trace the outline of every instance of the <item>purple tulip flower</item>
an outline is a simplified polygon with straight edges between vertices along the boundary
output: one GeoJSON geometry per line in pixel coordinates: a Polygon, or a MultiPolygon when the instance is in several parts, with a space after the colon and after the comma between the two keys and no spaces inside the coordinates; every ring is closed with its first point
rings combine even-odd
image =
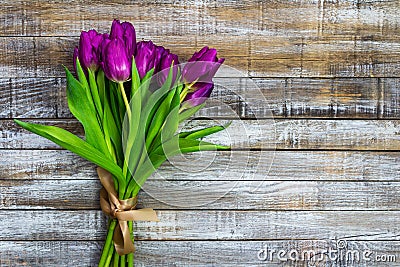
{"type": "Polygon", "coordinates": [[[195,52],[183,69],[182,72],[183,81],[186,83],[191,83],[197,80],[201,82],[210,82],[219,68],[222,63],[224,62],[224,58],[217,59],[217,50],[209,47],[205,46],[199,52],[195,52]]]}
{"type": "Polygon", "coordinates": [[[88,32],[82,31],[80,36],[79,49],[75,47],[74,54],[74,65],[76,68],[76,58],[78,57],[81,65],[86,73],[86,69],[90,69],[95,72],[97,71],[100,65],[100,61],[99,48],[103,40],[103,34],[99,34],[96,30],[89,30],[88,32]]]}
{"type": "Polygon", "coordinates": [[[159,52],[163,51],[155,45],[152,41],[142,41],[137,43],[137,49],[135,59],[135,61],[139,75],[141,79],[145,76],[147,72],[151,70],[152,68],[157,66],[160,59],[157,52],[159,52]]]}
{"type": "Polygon", "coordinates": [[[168,76],[170,69],[173,63],[173,71],[172,82],[174,83],[178,74],[179,62],[178,56],[172,53],[167,49],[165,49],[162,54],[159,63],[157,71],[160,71],[157,75],[157,85],[162,86],[165,82],[168,76]]]}
{"type": "Polygon", "coordinates": [[[194,88],[194,92],[190,93],[187,94],[184,100],[184,104],[185,103],[192,107],[200,105],[206,101],[210,96],[214,86],[213,82],[198,82],[193,86],[194,88]]]}
{"type": "Polygon", "coordinates": [[[102,52],[102,57],[103,61],[101,64],[103,70],[107,78],[115,82],[124,82],[129,80],[131,72],[132,60],[127,54],[126,48],[123,41],[119,38],[111,39],[105,39],[103,43],[102,52]]]}
{"type": "MultiPolygon", "coordinates": [[[[147,72],[154,68],[154,73],[160,72],[157,76],[156,80],[157,84],[161,86],[165,81],[168,75],[168,73],[173,61],[175,66],[179,64],[178,56],[174,54],[170,53],[170,49],[166,49],[162,46],[157,46],[151,41],[142,41],[137,43],[137,52],[135,58],[135,62],[141,79],[145,76],[147,72]]],[[[176,78],[178,68],[176,67],[174,70],[174,75],[173,80],[177,79],[176,78]]]]}
{"type": "Polygon", "coordinates": [[[136,35],[134,26],[131,23],[127,22],[122,22],[121,24],[119,20],[114,20],[112,24],[110,35],[110,39],[120,38],[124,42],[126,49],[127,56],[131,58],[134,54],[135,56],[136,48],[136,35]]]}
{"type": "Polygon", "coordinates": [[[186,96],[184,100],[189,106],[196,106],[204,103],[206,99],[210,96],[214,86],[212,79],[222,63],[224,62],[224,58],[217,59],[217,50],[206,46],[199,51],[200,52],[195,52],[193,55],[185,65],[182,71],[182,79],[188,88],[189,92],[186,96]]]}

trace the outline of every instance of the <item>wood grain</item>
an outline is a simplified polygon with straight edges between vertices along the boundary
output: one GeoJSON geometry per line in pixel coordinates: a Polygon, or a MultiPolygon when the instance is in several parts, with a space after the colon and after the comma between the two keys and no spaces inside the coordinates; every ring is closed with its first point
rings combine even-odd
{"type": "Polygon", "coordinates": [[[1,83],[0,92],[0,118],[10,118],[12,114],[11,109],[11,80],[9,79],[0,79],[0,85],[1,83]]]}
{"type": "Polygon", "coordinates": [[[293,38],[281,37],[268,39],[263,35],[252,35],[251,40],[251,47],[255,49],[251,51],[249,67],[249,74],[252,76],[285,77],[287,76],[298,77],[399,77],[399,58],[398,53],[393,53],[393,48],[396,49],[400,48],[398,41],[400,39],[388,40],[385,42],[374,40],[360,40],[356,38],[339,38],[335,36],[301,37],[293,38]],[[257,55],[263,56],[257,59],[257,55]]]}
{"type": "MultiPolygon", "coordinates": [[[[200,113],[204,116],[221,117],[228,117],[239,116],[245,118],[267,118],[273,116],[277,118],[287,117],[292,118],[373,118],[378,116],[378,109],[380,112],[379,116],[395,119],[399,118],[398,110],[399,106],[397,98],[398,79],[389,78],[381,79],[299,79],[295,78],[285,79],[272,79],[264,78],[250,79],[228,78],[215,78],[216,87],[213,93],[212,98],[228,106],[224,109],[208,109],[200,113]],[[381,94],[385,96],[380,100],[381,94]]],[[[4,105],[0,106],[0,118],[61,118],[71,118],[66,99],[66,82],[64,78],[14,78],[12,79],[0,79],[0,86],[4,105]],[[9,105],[5,104],[9,101],[9,105]]]]}
{"type": "Polygon", "coordinates": [[[380,81],[380,85],[382,97],[380,98],[381,106],[380,112],[379,116],[385,118],[393,118],[397,117],[400,113],[400,97],[399,93],[400,83],[400,79],[395,79],[387,80],[383,79],[380,81]]]}
{"type": "MultiPolygon", "coordinates": [[[[144,190],[139,197],[141,206],[154,208],[158,210],[182,208],[196,210],[320,210],[400,210],[400,196],[396,195],[400,188],[400,182],[325,182],[303,181],[223,181],[181,181],[169,182],[151,179],[146,182],[144,190]],[[206,205],[198,206],[204,202],[207,197],[206,205]]],[[[0,181],[0,209],[36,209],[40,210],[59,209],[67,210],[92,209],[99,209],[99,199],[100,183],[95,180],[70,180],[44,181],[40,180],[18,181],[0,181]]]]}
{"type": "MultiPolygon", "coordinates": [[[[233,149],[307,149],[366,150],[381,150],[396,151],[400,150],[400,139],[398,134],[400,121],[396,120],[277,120],[232,120],[232,125],[218,135],[210,136],[203,140],[226,145],[231,145],[233,149]]],[[[5,149],[53,149],[59,147],[48,140],[33,134],[15,125],[14,121],[0,120],[0,148],[5,149]]],[[[32,122],[58,126],[81,136],[83,135],[81,126],[74,120],[29,120],[32,122]]],[[[199,120],[191,121],[183,126],[183,130],[189,130],[218,124],[223,125],[229,122],[229,120],[199,120]]]]}
{"type": "Polygon", "coordinates": [[[18,127],[12,122],[13,118],[60,126],[82,136],[82,129],[67,109],[63,64],[72,69],[72,50],[78,43],[80,31],[94,28],[104,32],[109,31],[112,18],[133,21],[139,39],[152,40],[169,48],[184,61],[195,51],[206,45],[217,48],[227,65],[239,69],[239,74],[225,70],[218,73],[213,98],[227,109],[205,109],[185,129],[191,129],[213,123],[207,117],[223,123],[233,119],[229,134],[223,133],[208,140],[234,145],[232,151],[192,155],[164,164],[159,174],[148,181],[148,191],[140,193],[141,205],[157,208],[161,223],[137,223],[135,228],[136,242],[135,266],[308,266],[310,261],[265,262],[257,260],[257,252],[264,246],[273,249],[319,250],[336,246],[337,239],[346,239],[349,249],[372,250],[375,255],[397,255],[396,262],[369,262],[321,261],[314,266],[399,266],[399,196],[400,152],[399,127],[400,31],[399,2],[395,0],[377,1],[292,1],[225,1],[221,0],[201,1],[50,1],[3,0],[0,8],[0,266],[96,266],[106,230],[106,218],[98,209],[99,184],[94,165],[53,144],[18,127]],[[222,193],[216,186],[234,181],[238,184],[222,197],[204,206],[171,206],[169,202],[181,200],[188,204],[199,201],[200,196],[216,196],[222,193]],[[165,198],[153,199],[151,188],[165,198]],[[181,191],[179,186],[193,186],[193,191],[181,191]],[[166,178],[176,191],[168,187],[162,177],[166,178]]]}
{"type": "MultiPolygon", "coordinates": [[[[315,118],[372,118],[377,117],[399,119],[399,106],[397,90],[399,86],[399,79],[395,78],[373,79],[278,79],[258,78],[254,79],[222,78],[217,78],[215,82],[217,86],[213,93],[212,98],[225,103],[230,108],[225,111],[220,109],[208,109],[202,112],[201,115],[216,117],[220,116],[232,117],[235,112],[238,116],[263,118],[273,116],[277,118],[285,117],[296,118],[310,117],[315,118]],[[263,95],[265,99],[251,96],[256,94],[263,95]]],[[[23,118],[71,118],[72,116],[68,110],[65,91],[66,86],[64,78],[15,78],[11,79],[0,79],[2,99],[3,103],[0,107],[0,118],[18,117],[23,118]]]]}
{"type": "MultiPolygon", "coordinates": [[[[376,79],[311,79],[303,78],[275,79],[258,78],[245,81],[248,83],[254,82],[266,98],[267,106],[259,100],[249,98],[248,104],[250,109],[258,119],[263,117],[262,110],[269,108],[274,117],[302,118],[306,117],[319,118],[373,118],[377,116],[377,111],[382,109],[379,105],[387,105],[388,101],[392,103],[394,96],[389,96],[378,104],[379,92],[378,85],[380,80],[376,79]]],[[[380,88],[383,91],[395,91],[392,84],[389,80],[385,85],[380,88]]],[[[255,85],[245,85],[243,89],[247,93],[244,95],[250,94],[249,90],[254,90],[255,85]]],[[[391,117],[396,119],[396,114],[391,117]]],[[[392,104],[393,108],[397,106],[392,104]]],[[[389,110],[387,113],[392,114],[389,110]]]]}
{"type": "MultiPolygon", "coordinates": [[[[262,58],[252,54],[248,56],[239,56],[221,51],[220,56],[226,57],[225,65],[238,69],[242,74],[234,75],[241,77],[248,74],[253,77],[398,77],[400,44],[396,43],[389,43],[371,42],[358,47],[353,41],[339,42],[324,40],[311,41],[308,45],[302,45],[300,40],[286,40],[282,37],[268,38],[262,35],[259,39],[268,44],[258,43],[251,45],[268,52],[262,58]],[[271,43],[281,44],[275,50],[270,48],[271,43]],[[327,51],[327,53],[320,53],[320,51],[327,51]],[[304,46],[306,50],[299,49],[304,46]],[[286,48],[283,44],[288,44],[286,48]]],[[[0,67],[1,73],[0,78],[19,77],[63,77],[62,63],[72,70],[72,52],[78,41],[77,37],[10,37],[8,38],[0,38],[0,67]]],[[[152,38],[157,44],[166,46],[183,58],[189,58],[192,53],[201,48],[190,43],[184,47],[172,45],[179,42],[180,40],[169,39],[170,43],[163,41],[157,42],[157,40],[166,39],[162,37],[152,36],[152,38]]],[[[224,40],[228,42],[234,37],[230,36],[224,40]]],[[[227,76],[222,71],[218,76],[227,76]]]]}
{"type": "Polygon", "coordinates": [[[317,1],[288,1],[280,2],[267,0],[260,2],[247,0],[238,2],[220,1],[200,2],[197,6],[188,1],[175,2],[165,1],[158,4],[148,0],[137,2],[114,1],[109,3],[97,2],[95,7],[91,1],[82,1],[74,5],[64,1],[55,1],[56,5],[43,1],[30,2],[5,0],[0,10],[2,21],[5,26],[1,32],[3,36],[18,35],[53,36],[78,35],[81,30],[93,27],[102,31],[110,30],[110,18],[118,17],[122,20],[134,21],[139,34],[188,35],[194,35],[202,33],[227,33],[240,35],[246,32],[256,31],[271,35],[305,35],[310,36],[319,35],[336,35],[340,37],[350,37],[355,34],[362,36],[372,35],[382,38],[394,38],[399,36],[397,29],[399,22],[397,10],[398,3],[392,0],[379,2],[367,2],[345,1],[329,2],[321,4],[317,1]]]}
{"type": "MultiPolygon", "coordinates": [[[[185,166],[176,162],[163,164],[159,171],[164,178],[171,181],[179,180],[228,181],[236,180],[245,181],[262,181],[266,180],[281,181],[346,181],[371,182],[375,181],[390,182],[398,182],[400,170],[400,152],[340,151],[276,151],[268,155],[274,160],[265,160],[259,151],[239,151],[221,152],[202,155],[205,164],[199,164],[197,160],[199,154],[186,155],[188,160],[184,162],[185,166]],[[249,168],[256,170],[248,173],[249,168]],[[188,176],[188,168],[192,170],[188,176]]],[[[12,181],[23,180],[36,182],[41,180],[44,185],[47,180],[98,180],[95,170],[95,166],[89,162],[65,150],[0,150],[0,179],[4,181],[8,180],[12,181]]]]}
{"type": "MultiPolygon", "coordinates": [[[[376,116],[399,119],[398,111],[399,107],[397,91],[399,79],[266,79],[258,78],[253,80],[225,78],[220,78],[215,81],[217,85],[212,97],[217,101],[221,101],[227,105],[227,109],[208,109],[200,114],[204,116],[222,117],[230,117],[234,116],[264,118],[273,116],[277,118],[285,117],[296,118],[310,117],[315,118],[333,117],[338,118],[370,118],[376,116]],[[266,99],[260,99],[251,95],[263,95],[266,99]],[[381,100],[379,94],[384,94],[381,100]]],[[[25,79],[0,79],[2,98],[4,103],[1,107],[0,118],[18,117],[25,118],[72,118],[67,106],[65,91],[65,78],[27,78],[25,79]]]]}
{"type": "MultiPolygon", "coordinates": [[[[262,261],[257,258],[257,253],[264,248],[277,251],[282,250],[290,251],[295,250],[301,253],[312,250],[317,253],[328,249],[335,250],[337,246],[336,240],[288,240],[272,241],[267,240],[263,241],[135,241],[135,266],[216,266],[232,266],[232,261],[237,266],[273,266],[282,266],[282,262],[278,260],[276,255],[270,260],[262,261]]],[[[24,266],[29,265],[52,266],[59,264],[65,266],[95,266],[97,262],[102,242],[96,241],[33,241],[29,242],[23,241],[1,241],[0,246],[3,252],[0,262],[3,266],[24,266]],[[72,258],[68,255],[73,254],[77,256],[72,258]]],[[[347,241],[349,251],[360,251],[360,264],[366,264],[371,263],[363,259],[362,253],[368,250],[372,251],[371,259],[376,260],[376,256],[389,255],[397,255],[400,245],[398,241],[353,241],[347,241]]],[[[315,266],[342,266],[337,261],[331,261],[327,256],[320,261],[315,262],[315,266]]],[[[304,266],[305,261],[301,260],[297,262],[290,262],[291,266],[304,266]]],[[[389,262],[387,266],[399,266],[399,262],[389,262]]],[[[354,263],[358,263],[355,259],[354,263]]]]}
{"type": "MultiPolygon", "coordinates": [[[[398,239],[399,211],[252,211],[209,211],[205,210],[185,211],[163,210],[157,212],[160,222],[135,222],[135,234],[138,240],[266,240],[299,239],[306,240],[311,238],[325,240],[332,239],[379,240],[394,240],[398,239]]],[[[57,211],[47,210],[46,212],[29,210],[0,210],[0,233],[3,241],[14,240],[102,240],[106,232],[106,219],[101,211],[86,210],[72,211],[57,211]]]]}
{"type": "Polygon", "coordinates": [[[128,4],[124,2],[98,3],[94,8],[90,2],[83,1],[71,8],[70,4],[62,2],[53,5],[43,1],[29,3],[25,2],[18,4],[6,1],[0,12],[0,18],[4,25],[2,36],[16,36],[8,39],[0,47],[4,48],[0,62],[4,63],[3,74],[7,77],[26,75],[39,76],[60,75],[62,71],[59,64],[67,62],[80,31],[95,28],[101,31],[108,31],[110,27],[110,16],[134,21],[139,38],[151,38],[163,45],[169,45],[173,51],[179,51],[185,58],[205,43],[218,48],[227,59],[226,64],[237,67],[253,76],[294,77],[390,77],[399,75],[399,41],[398,26],[400,22],[396,12],[398,5],[395,1],[373,2],[338,1],[334,4],[321,2],[295,1],[280,2],[272,1],[249,1],[239,2],[214,1],[196,6],[184,1],[180,4],[168,2],[156,5],[148,1],[128,4]],[[12,57],[21,55],[20,60],[12,57]]]}

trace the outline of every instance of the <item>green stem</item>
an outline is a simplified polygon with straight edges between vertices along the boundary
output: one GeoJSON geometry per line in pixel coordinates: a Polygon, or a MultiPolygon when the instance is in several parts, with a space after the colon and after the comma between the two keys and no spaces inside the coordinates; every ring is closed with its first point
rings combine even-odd
{"type": "Polygon", "coordinates": [[[114,246],[112,246],[109,251],[109,253],[106,260],[105,265],[106,267],[110,266],[111,261],[114,254],[117,254],[115,253],[114,252],[114,246]]]}
{"type": "MultiPolygon", "coordinates": [[[[131,253],[127,255],[128,259],[128,267],[133,267],[134,265],[134,255],[135,254],[131,253]]],[[[131,234],[131,238],[132,242],[134,242],[133,229],[133,223],[132,221],[128,221],[128,224],[129,230],[131,234]]]]}
{"type": "Polygon", "coordinates": [[[188,87],[183,87],[185,88],[181,91],[180,96],[180,102],[182,103],[186,96],[188,92],[188,87]]]}
{"type": "MultiPolygon", "coordinates": [[[[118,84],[121,92],[126,109],[126,111],[128,118],[128,125],[130,125],[131,121],[131,111],[128,99],[126,95],[126,93],[122,82],[119,82],[118,84]]],[[[125,178],[128,172],[128,164],[124,159],[123,169],[123,173],[125,178]]]]}
{"type": "Polygon", "coordinates": [[[121,256],[120,257],[120,267],[125,267],[126,263],[126,257],[127,256],[123,255],[121,256]]]}
{"type": "Polygon", "coordinates": [[[103,249],[103,250],[99,263],[99,267],[103,267],[106,266],[105,264],[108,259],[107,257],[111,254],[111,255],[113,254],[108,252],[113,249],[111,248],[110,250],[110,244],[112,244],[113,235],[114,231],[117,222],[114,218],[110,223],[105,243],[103,249]]]}
{"type": "Polygon", "coordinates": [[[118,267],[119,265],[119,261],[120,257],[118,253],[114,252],[113,258],[114,257],[113,261],[113,265],[114,267],[118,267]]]}
{"type": "Polygon", "coordinates": [[[129,101],[128,101],[124,87],[122,82],[120,82],[118,83],[122,94],[123,100],[125,104],[127,114],[129,122],[130,124],[131,118],[131,110],[129,105],[129,101]]]}

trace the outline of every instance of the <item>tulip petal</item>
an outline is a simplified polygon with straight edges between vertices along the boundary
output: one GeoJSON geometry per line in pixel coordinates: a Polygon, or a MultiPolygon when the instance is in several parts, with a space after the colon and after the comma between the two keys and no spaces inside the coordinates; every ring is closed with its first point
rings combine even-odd
{"type": "Polygon", "coordinates": [[[110,34],[110,39],[121,38],[122,38],[124,31],[124,30],[119,20],[114,19],[112,23],[110,34]]]}
{"type": "Polygon", "coordinates": [[[187,102],[191,107],[197,106],[203,103],[208,99],[211,94],[214,87],[214,85],[212,82],[208,83],[204,83],[200,82],[195,84],[196,88],[194,92],[192,93],[187,94],[187,95],[184,100],[184,102],[187,102]]]}
{"type": "Polygon", "coordinates": [[[102,67],[108,79],[112,80],[116,82],[123,82],[128,80],[130,76],[131,70],[131,65],[132,63],[130,59],[127,55],[124,43],[120,38],[116,38],[109,41],[103,48],[103,58],[102,67]]]}

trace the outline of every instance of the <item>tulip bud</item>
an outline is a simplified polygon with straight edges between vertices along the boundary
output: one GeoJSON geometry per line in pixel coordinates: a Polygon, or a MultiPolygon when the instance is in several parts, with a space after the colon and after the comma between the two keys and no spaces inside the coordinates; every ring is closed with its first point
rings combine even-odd
{"type": "Polygon", "coordinates": [[[120,21],[118,20],[114,20],[112,24],[110,35],[110,39],[120,38],[124,43],[126,48],[126,52],[129,58],[131,58],[134,54],[135,56],[136,48],[136,35],[134,26],[131,23],[127,22],[120,23],[120,21]]]}
{"type": "Polygon", "coordinates": [[[185,65],[182,71],[182,79],[186,86],[186,90],[187,94],[184,99],[184,103],[186,101],[186,105],[195,106],[202,104],[211,94],[214,87],[214,82],[213,84],[212,79],[222,63],[224,62],[224,58],[218,59],[217,56],[217,49],[211,49],[206,46],[199,51],[200,52],[195,52],[193,55],[185,65]]]}
{"type": "Polygon", "coordinates": [[[213,82],[198,82],[193,86],[194,92],[190,93],[187,94],[183,102],[188,105],[192,107],[200,105],[206,101],[210,96],[214,86],[213,82]]]}
{"type": "Polygon", "coordinates": [[[75,49],[74,54],[74,64],[76,67],[76,56],[78,56],[80,62],[84,70],[89,69],[96,72],[100,65],[99,48],[103,40],[103,35],[98,33],[94,30],[89,30],[88,32],[82,31],[79,44],[79,49],[75,49]]]}
{"type": "Polygon", "coordinates": [[[170,69],[173,63],[172,81],[173,83],[176,79],[178,71],[179,66],[178,68],[179,63],[178,56],[172,53],[167,49],[168,50],[165,50],[160,60],[158,68],[160,72],[157,75],[157,85],[162,86],[165,82],[169,74],[170,69]]]}
{"type": "Polygon", "coordinates": [[[103,43],[102,54],[103,61],[101,64],[103,70],[107,78],[113,81],[118,82],[123,82],[129,80],[131,72],[132,60],[127,54],[124,43],[120,38],[116,38],[111,40],[106,38],[103,43]]]}
{"type": "Polygon", "coordinates": [[[218,59],[217,56],[217,49],[211,49],[206,46],[199,51],[200,52],[195,52],[183,69],[182,72],[182,76],[185,83],[191,83],[197,80],[201,82],[210,82],[220,66],[224,62],[224,58],[218,59]]]}
{"type": "Polygon", "coordinates": [[[158,62],[155,61],[159,58],[157,58],[157,49],[155,45],[154,45],[152,41],[142,41],[137,43],[137,50],[135,58],[135,61],[139,75],[141,79],[145,76],[147,72],[157,65],[158,62]]]}

